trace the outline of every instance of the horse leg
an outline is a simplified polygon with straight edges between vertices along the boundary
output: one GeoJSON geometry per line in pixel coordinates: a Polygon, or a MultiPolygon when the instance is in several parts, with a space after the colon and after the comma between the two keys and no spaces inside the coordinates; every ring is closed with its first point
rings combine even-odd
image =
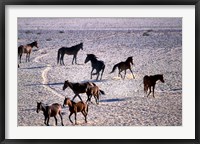
{"type": "Polygon", "coordinates": [[[65,65],[64,62],[64,54],[61,54],[60,63],[61,65],[65,65]]]}
{"type": "Polygon", "coordinates": [[[62,115],[60,110],[59,113],[59,114],[61,121],[62,126],[64,126],[63,121],[62,115]]]}
{"type": "Polygon", "coordinates": [[[46,125],[47,125],[46,120],[47,122],[47,116],[45,116],[44,123],[46,125]]]}
{"type": "Polygon", "coordinates": [[[92,79],[92,74],[94,70],[94,68],[92,68],[91,75],[90,79],[92,79]]]}
{"type": "Polygon", "coordinates": [[[49,126],[49,122],[50,116],[48,114],[47,121],[47,126],[49,126]]]}
{"type": "Polygon", "coordinates": [[[81,99],[80,95],[78,95],[79,99],[83,102],[82,97],[81,99]]]}
{"type": "Polygon", "coordinates": [[[124,78],[122,79],[125,79],[126,73],[126,69],[124,73],[124,78]]]}
{"type": "Polygon", "coordinates": [[[28,55],[28,60],[30,63],[30,52],[28,55]]]}
{"type": "Polygon", "coordinates": [[[57,119],[55,115],[54,117],[56,126],[57,126],[57,119]]]}
{"type": "Polygon", "coordinates": [[[99,71],[97,74],[96,80],[98,80],[99,76],[99,71]]]}
{"type": "Polygon", "coordinates": [[[77,111],[75,111],[75,125],[77,125],[77,111]]]}
{"type": "Polygon", "coordinates": [[[26,55],[26,63],[28,59],[28,52],[26,55]]]}
{"type": "Polygon", "coordinates": [[[72,61],[72,66],[75,58],[75,55],[74,54],[72,61]]]}
{"type": "Polygon", "coordinates": [[[85,123],[87,123],[87,112],[86,114],[85,110],[81,112],[83,115],[85,119],[85,123]]]}
{"type": "Polygon", "coordinates": [[[149,92],[147,96],[148,97],[150,95],[151,91],[151,85],[149,88],[149,92]]]}
{"type": "Polygon", "coordinates": [[[129,69],[132,74],[133,78],[134,80],[135,78],[135,76],[134,76],[132,71],[131,68],[129,69]]]}
{"type": "Polygon", "coordinates": [[[154,93],[155,85],[153,85],[153,96],[155,99],[154,93]]]}
{"type": "Polygon", "coordinates": [[[20,64],[21,62],[22,52],[19,56],[20,64]]]}
{"type": "Polygon", "coordinates": [[[70,112],[69,119],[72,124],[73,124],[73,121],[71,119],[71,115],[74,113],[70,112]]]}
{"type": "Polygon", "coordinates": [[[121,71],[119,70],[118,76],[121,76],[122,79],[121,71]]]}
{"type": "Polygon", "coordinates": [[[76,97],[78,95],[75,95],[72,100],[73,101],[76,97]]]}
{"type": "Polygon", "coordinates": [[[105,66],[104,66],[101,73],[101,79],[102,81],[102,77],[104,72],[105,66]]]}
{"type": "Polygon", "coordinates": [[[77,64],[77,53],[75,56],[75,64],[77,64]]]}

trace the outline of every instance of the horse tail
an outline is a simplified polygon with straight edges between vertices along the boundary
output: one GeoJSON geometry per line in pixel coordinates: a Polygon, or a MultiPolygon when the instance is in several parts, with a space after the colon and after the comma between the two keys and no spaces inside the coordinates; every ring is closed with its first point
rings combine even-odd
{"type": "Polygon", "coordinates": [[[114,66],[111,72],[109,73],[113,73],[115,71],[116,67],[118,67],[119,64],[118,64],[114,65],[114,66]]]}
{"type": "Polygon", "coordinates": [[[60,50],[59,48],[57,55],[57,65],[59,63],[60,57],[60,50]]]}
{"type": "Polygon", "coordinates": [[[99,90],[101,94],[105,95],[105,92],[103,90],[99,90]]]}

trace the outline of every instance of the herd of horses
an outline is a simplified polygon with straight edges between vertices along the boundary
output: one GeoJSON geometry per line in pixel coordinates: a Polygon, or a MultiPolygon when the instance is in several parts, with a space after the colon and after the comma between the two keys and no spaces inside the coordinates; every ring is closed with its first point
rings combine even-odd
{"type": "MultiPolygon", "coordinates": [[[[63,89],[64,91],[68,86],[75,94],[72,100],[71,99],[66,97],[63,102],[63,106],[68,105],[70,113],[69,115],[69,119],[72,124],[73,122],[71,119],[72,114],[76,115],[75,116],[75,124],[77,124],[76,116],[78,112],[82,113],[85,119],[85,122],[87,122],[88,106],[89,102],[91,102],[92,95],[95,98],[96,104],[99,104],[99,98],[100,94],[105,94],[105,92],[99,88],[96,84],[92,82],[77,83],[69,82],[68,80],[64,82],[63,89]],[[81,93],[86,93],[87,95],[87,99],[84,103],[80,95],[81,93]],[[74,102],[74,99],[78,96],[81,101],[77,102],[78,103],[74,102]]],[[[41,102],[37,102],[37,114],[39,111],[43,111],[44,117],[45,117],[44,122],[45,125],[49,125],[49,121],[50,117],[54,117],[55,119],[55,123],[57,126],[57,120],[56,116],[59,115],[61,119],[61,125],[64,125],[62,116],[61,112],[62,108],[62,105],[55,103],[49,106],[41,102]]],[[[83,43],[81,42],[82,43],[69,47],[62,47],[58,49],[57,58],[57,64],[64,65],[64,56],[65,54],[69,55],[73,55],[72,64],[77,64],[77,55],[80,49],[84,50],[83,49],[83,43]]],[[[89,62],[90,60],[92,68],[92,69],[90,73],[90,79],[92,79],[92,75],[97,75],[96,80],[98,80],[100,75],[100,80],[102,80],[102,78],[105,68],[105,64],[102,60],[98,60],[98,56],[97,58],[94,54],[87,54],[85,61],[85,63],[89,62]],[[95,74],[93,71],[96,70],[95,74]],[[100,74],[101,71],[101,76],[100,74]]],[[[147,95],[147,98],[152,92],[155,99],[154,92],[155,86],[157,81],[159,80],[164,83],[164,81],[163,74],[157,74],[155,75],[149,75],[151,76],[145,75],[143,78],[144,91],[147,95]],[[147,94],[148,90],[150,92],[147,94]]],[[[118,76],[119,76],[123,79],[125,79],[126,74],[126,70],[130,70],[130,71],[134,79],[135,77],[131,69],[131,65],[134,65],[132,56],[126,59],[126,61],[122,61],[114,65],[112,71],[109,73],[113,73],[118,67],[118,76]],[[120,73],[124,70],[124,76],[120,73]]],[[[37,47],[38,49],[38,45],[37,40],[33,42],[25,45],[20,45],[18,48],[18,54],[20,64],[21,62],[21,58],[23,53],[27,54],[26,55],[26,62],[30,62],[30,55],[33,47],[37,47]]],[[[18,63],[18,67],[19,69],[19,65],[18,63]]]]}

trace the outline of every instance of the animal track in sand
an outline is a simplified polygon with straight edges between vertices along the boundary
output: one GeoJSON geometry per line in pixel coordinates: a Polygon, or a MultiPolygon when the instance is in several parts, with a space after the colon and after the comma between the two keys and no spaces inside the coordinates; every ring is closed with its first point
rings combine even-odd
{"type": "MultiPolygon", "coordinates": [[[[48,81],[47,74],[48,76],[48,71],[51,70],[52,66],[49,64],[45,65],[48,67],[46,68],[42,71],[42,76],[43,82],[42,80],[43,87],[44,87],[49,91],[53,93],[55,95],[61,98],[64,98],[64,96],[60,94],[50,87],[48,85],[48,81]]],[[[39,63],[39,59],[41,59],[43,57],[48,55],[48,53],[44,54],[35,58],[33,61],[39,63]]]]}

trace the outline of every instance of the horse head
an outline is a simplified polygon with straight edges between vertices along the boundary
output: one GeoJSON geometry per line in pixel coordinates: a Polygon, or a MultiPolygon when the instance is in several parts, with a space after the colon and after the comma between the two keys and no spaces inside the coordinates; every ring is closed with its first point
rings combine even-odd
{"type": "Polygon", "coordinates": [[[37,41],[34,41],[34,46],[38,48],[39,48],[38,45],[37,41]]]}
{"type": "Polygon", "coordinates": [[[165,82],[163,76],[163,74],[161,74],[160,76],[160,80],[163,84],[165,82]]]}
{"type": "Polygon", "coordinates": [[[64,82],[63,89],[64,90],[68,87],[68,83],[69,81],[68,80],[64,82]]]}

